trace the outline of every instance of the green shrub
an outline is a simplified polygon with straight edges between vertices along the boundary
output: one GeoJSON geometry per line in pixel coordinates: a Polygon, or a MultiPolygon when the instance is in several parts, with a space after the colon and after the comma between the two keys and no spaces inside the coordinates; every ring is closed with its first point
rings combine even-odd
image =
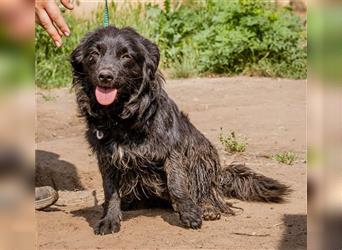
{"type": "MultiPolygon", "coordinates": [[[[119,27],[132,26],[139,32],[158,44],[161,52],[161,68],[170,69],[171,77],[187,77],[202,74],[218,74],[233,75],[238,74],[301,79],[306,77],[306,60],[307,54],[305,29],[300,18],[287,8],[276,8],[273,4],[260,0],[239,0],[225,1],[223,5],[221,0],[193,1],[187,0],[184,4],[172,5],[169,0],[164,0],[164,8],[151,4],[128,4],[117,8],[113,2],[110,7],[110,23],[119,27]]],[[[65,15],[72,31],[71,37],[64,40],[64,46],[60,49],[55,48],[41,28],[36,28],[36,74],[37,84],[42,87],[62,86],[71,82],[70,66],[67,61],[72,50],[78,43],[81,37],[88,31],[102,25],[103,9],[101,5],[92,20],[78,20],[69,15],[65,15]]]]}
{"type": "Polygon", "coordinates": [[[208,1],[191,7],[184,5],[172,10],[167,0],[167,7],[163,10],[156,6],[148,6],[147,11],[147,17],[152,33],[148,34],[161,46],[164,66],[171,68],[180,61],[188,59],[184,53],[184,47],[191,45],[194,54],[199,59],[191,65],[197,72],[206,73],[229,74],[241,74],[295,78],[306,78],[306,40],[305,31],[300,19],[288,9],[277,9],[272,5],[264,1],[252,0],[229,1],[224,4],[220,1],[208,1]]]}

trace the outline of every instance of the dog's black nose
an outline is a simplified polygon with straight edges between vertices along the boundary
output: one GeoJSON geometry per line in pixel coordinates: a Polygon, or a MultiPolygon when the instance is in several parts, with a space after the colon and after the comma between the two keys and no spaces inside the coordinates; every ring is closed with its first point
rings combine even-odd
{"type": "Polygon", "coordinates": [[[101,70],[99,73],[98,77],[100,81],[100,82],[105,83],[109,83],[113,81],[114,77],[112,73],[110,72],[112,71],[106,70],[101,70]]]}

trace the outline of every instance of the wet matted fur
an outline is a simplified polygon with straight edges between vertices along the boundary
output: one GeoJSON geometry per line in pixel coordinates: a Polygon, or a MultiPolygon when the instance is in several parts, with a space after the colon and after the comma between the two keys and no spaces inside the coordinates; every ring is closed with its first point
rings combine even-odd
{"type": "Polygon", "coordinates": [[[193,126],[187,117],[167,94],[163,88],[164,78],[157,69],[159,62],[159,51],[157,46],[130,28],[117,29],[113,26],[96,30],[86,35],[70,57],[73,70],[73,84],[76,90],[77,101],[81,115],[85,118],[87,126],[86,137],[92,149],[96,154],[103,181],[103,186],[105,195],[104,212],[95,229],[95,233],[104,234],[120,231],[121,209],[129,206],[137,200],[142,200],[159,198],[170,202],[179,215],[184,226],[196,229],[201,227],[202,219],[209,220],[219,219],[221,214],[234,214],[224,197],[233,197],[250,201],[280,202],[289,191],[288,187],[275,180],[253,172],[242,165],[232,165],[221,168],[217,151],[205,136],[193,126]],[[117,95],[111,104],[104,106],[97,101],[94,90],[99,87],[117,90],[117,95]],[[111,76],[108,81],[99,80],[99,75],[104,69],[111,76]]]}

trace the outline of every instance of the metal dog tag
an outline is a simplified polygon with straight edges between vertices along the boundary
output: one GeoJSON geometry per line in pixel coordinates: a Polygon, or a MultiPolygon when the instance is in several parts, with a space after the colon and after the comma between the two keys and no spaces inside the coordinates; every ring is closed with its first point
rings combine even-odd
{"type": "Polygon", "coordinates": [[[104,135],[102,131],[96,130],[96,135],[97,139],[101,140],[102,139],[104,135]]]}

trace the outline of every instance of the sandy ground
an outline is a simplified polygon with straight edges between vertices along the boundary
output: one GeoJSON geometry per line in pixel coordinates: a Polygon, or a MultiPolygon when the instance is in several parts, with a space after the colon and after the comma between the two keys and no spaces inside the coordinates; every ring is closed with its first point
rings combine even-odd
{"type": "Polygon", "coordinates": [[[166,209],[148,209],[125,212],[120,232],[114,235],[97,236],[92,233],[94,224],[101,215],[101,204],[103,199],[102,186],[95,158],[91,153],[83,137],[84,127],[82,120],[78,118],[73,92],[68,89],[61,89],[49,91],[37,90],[37,149],[36,153],[37,175],[36,179],[37,185],[53,185],[59,190],[60,198],[57,204],[45,211],[37,211],[38,231],[37,245],[42,249],[192,249],[196,248],[213,249],[306,249],[306,81],[237,77],[227,78],[169,80],[165,86],[169,94],[178,104],[182,110],[189,114],[191,121],[217,146],[223,165],[235,161],[244,161],[250,167],[257,171],[280,180],[289,185],[294,190],[285,204],[250,203],[234,200],[234,204],[244,209],[242,214],[231,217],[224,217],[219,221],[205,222],[200,230],[191,230],[180,227],[177,215],[166,209]],[[218,139],[221,127],[227,130],[232,130],[247,137],[247,151],[242,154],[230,155],[225,153],[218,139]],[[299,156],[292,166],[281,164],[268,157],[283,151],[293,151],[299,156]]]}

